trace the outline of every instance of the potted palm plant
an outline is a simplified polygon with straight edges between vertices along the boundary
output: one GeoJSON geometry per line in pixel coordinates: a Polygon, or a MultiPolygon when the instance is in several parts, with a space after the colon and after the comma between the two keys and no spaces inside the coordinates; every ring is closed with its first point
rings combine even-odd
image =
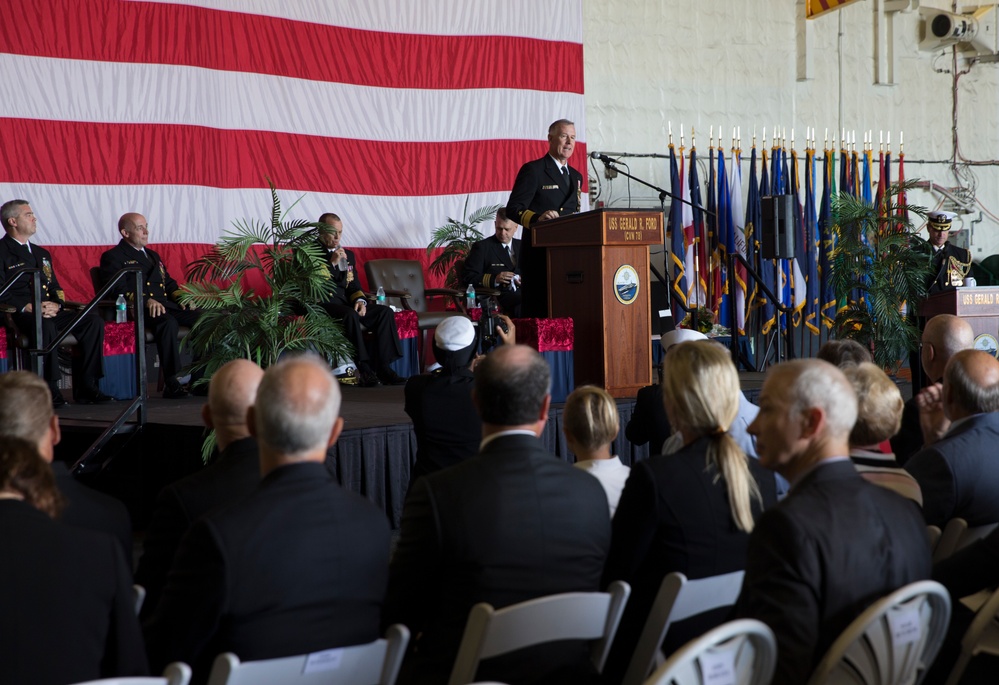
{"type": "Polygon", "coordinates": [[[484,238],[483,234],[475,228],[479,224],[494,218],[497,212],[503,205],[484,206],[468,214],[468,199],[466,198],[462,221],[449,217],[446,224],[434,229],[427,251],[428,256],[436,249],[443,248],[439,255],[432,261],[429,268],[432,274],[445,278],[444,287],[464,292],[466,284],[462,282],[459,271],[473,243],[484,238]]]}
{"type": "Polygon", "coordinates": [[[903,311],[903,304],[913,307],[925,297],[930,269],[928,249],[909,218],[910,214],[925,218],[925,207],[907,204],[903,197],[917,185],[917,180],[889,186],[880,203],[868,203],[847,193],[841,193],[833,200],[837,224],[833,230],[836,241],[831,260],[832,280],[835,296],[840,304],[834,326],[838,337],[853,339],[872,349],[874,361],[889,373],[896,373],[902,362],[919,344],[920,335],[918,327],[903,311]]]}

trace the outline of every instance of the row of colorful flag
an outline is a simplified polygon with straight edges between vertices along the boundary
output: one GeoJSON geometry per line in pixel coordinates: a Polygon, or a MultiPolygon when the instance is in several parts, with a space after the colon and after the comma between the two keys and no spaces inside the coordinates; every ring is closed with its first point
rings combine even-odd
{"type": "MultiPolygon", "coordinates": [[[[669,143],[670,189],[674,197],[666,223],[670,246],[672,308],[676,320],[682,320],[688,308],[709,307],[716,322],[727,325],[732,307],[738,332],[745,335],[749,319],[766,335],[777,325],[805,326],[814,334],[833,325],[837,307],[831,281],[831,256],[835,247],[833,201],[838,190],[880,206],[884,190],[891,184],[892,154],[882,146],[875,160],[873,146],[866,141],[861,152],[846,145],[838,152],[827,148],[819,160],[814,142],[807,140],[803,164],[796,151],[781,144],[758,150],[754,139],[749,158],[747,192],[743,192],[743,153],[736,142],[727,155],[723,146],[709,146],[707,183],[703,196],[696,148],[692,145],[686,157],[682,142],[679,151],[669,143]],[[795,255],[793,259],[763,259],[763,197],[792,195],[795,255]],[[728,255],[737,254],[760,275],[760,281],[776,294],[776,303],[763,290],[738,259],[733,274],[729,272],[728,255]],[[822,175],[822,188],[817,187],[817,173],[822,175]]],[[[904,153],[898,152],[898,182],[904,182],[904,153]]],[[[905,206],[904,195],[898,204],[905,206]]]]}

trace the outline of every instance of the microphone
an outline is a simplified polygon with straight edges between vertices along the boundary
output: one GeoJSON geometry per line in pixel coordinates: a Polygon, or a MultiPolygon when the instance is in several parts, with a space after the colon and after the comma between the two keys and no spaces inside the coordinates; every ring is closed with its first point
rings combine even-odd
{"type": "Polygon", "coordinates": [[[591,158],[602,162],[606,165],[607,164],[613,164],[619,161],[606,155],[595,151],[590,153],[591,158]]]}

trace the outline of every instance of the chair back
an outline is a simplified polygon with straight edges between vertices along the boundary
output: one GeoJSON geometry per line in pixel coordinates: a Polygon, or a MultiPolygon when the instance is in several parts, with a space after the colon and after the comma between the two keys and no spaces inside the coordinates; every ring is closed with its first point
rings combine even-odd
{"type": "MultiPolygon", "coordinates": [[[[380,286],[387,290],[405,291],[411,295],[408,301],[409,307],[418,312],[427,312],[427,303],[425,295],[425,281],[421,262],[415,260],[385,259],[365,261],[364,268],[369,290],[374,291],[380,286]]],[[[399,302],[393,303],[402,306],[399,302]]]]}
{"type": "Polygon", "coordinates": [[[191,667],[182,662],[175,662],[167,665],[162,677],[115,677],[78,683],[74,685],[188,685],[192,675],[191,667]]]}
{"type": "Polygon", "coordinates": [[[742,586],[744,570],[690,581],[681,573],[670,573],[664,578],[638,641],[624,678],[622,685],[641,685],[656,665],[656,659],[661,646],[671,624],[702,613],[735,604],[742,586]]]}
{"type": "Polygon", "coordinates": [[[951,607],[949,594],[943,586],[933,581],[921,581],[901,588],[873,604],[850,624],[836,640],[822,659],[808,682],[812,685],[843,683],[881,685],[916,685],[921,681],[940,648],[949,623],[951,607]]]}
{"type": "Polygon", "coordinates": [[[389,627],[384,638],[365,644],[282,658],[245,662],[241,662],[235,654],[225,653],[216,657],[207,685],[270,685],[278,682],[284,685],[394,685],[409,641],[409,631],[405,626],[397,624],[389,627]]]}
{"type": "Polygon", "coordinates": [[[709,685],[713,683],[731,683],[741,685],[769,685],[775,669],[777,652],[775,636],[768,626],[754,619],[742,619],[723,624],[688,643],[676,652],[645,681],[645,685],[709,685]]]}
{"type": "Polygon", "coordinates": [[[101,290],[104,284],[103,284],[100,271],[100,267],[94,266],[89,268],[89,273],[94,291],[95,294],[101,290]]]}
{"type": "Polygon", "coordinates": [[[933,562],[935,563],[943,560],[972,543],[985,537],[994,530],[999,524],[988,524],[969,528],[967,521],[962,518],[953,518],[948,521],[938,540],[933,552],[933,562]]]}
{"type": "Polygon", "coordinates": [[[979,608],[964,635],[961,641],[961,652],[947,680],[947,685],[959,685],[961,678],[971,659],[981,653],[999,657],[999,590],[994,590],[979,608]]]}
{"type": "Polygon", "coordinates": [[[566,593],[538,598],[496,610],[487,603],[480,603],[472,607],[448,685],[466,685],[473,682],[480,661],[527,647],[562,640],[594,640],[591,657],[598,671],[602,670],[630,591],[630,586],[622,581],[614,581],[605,593],[566,593]]]}

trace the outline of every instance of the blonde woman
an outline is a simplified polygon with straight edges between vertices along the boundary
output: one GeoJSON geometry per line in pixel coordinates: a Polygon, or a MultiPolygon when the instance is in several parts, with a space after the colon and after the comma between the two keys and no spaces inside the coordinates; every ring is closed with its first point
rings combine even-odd
{"type": "MultiPolygon", "coordinates": [[[[654,456],[633,466],[613,521],[613,536],[603,578],[605,585],[617,579],[628,581],[633,588],[606,671],[612,679],[622,676],[664,575],[676,571],[695,579],[744,569],[748,536],[763,508],[776,504],[774,475],[746,456],[728,432],[738,412],[740,391],[738,374],[726,349],[709,342],[684,342],[670,349],[668,372],[663,382],[664,403],[670,424],[683,435],[683,447],[671,455],[654,456]]],[[[692,638],[726,620],[727,608],[672,625],[663,646],[668,654],[692,638]]]]}
{"type": "Polygon", "coordinates": [[[587,384],[576,389],[567,397],[562,417],[563,431],[569,448],[576,457],[575,466],[586,471],[598,479],[607,495],[610,512],[612,518],[631,469],[623,464],[618,456],[611,453],[612,444],[619,432],[619,418],[615,401],[604,389],[587,384]]]}

